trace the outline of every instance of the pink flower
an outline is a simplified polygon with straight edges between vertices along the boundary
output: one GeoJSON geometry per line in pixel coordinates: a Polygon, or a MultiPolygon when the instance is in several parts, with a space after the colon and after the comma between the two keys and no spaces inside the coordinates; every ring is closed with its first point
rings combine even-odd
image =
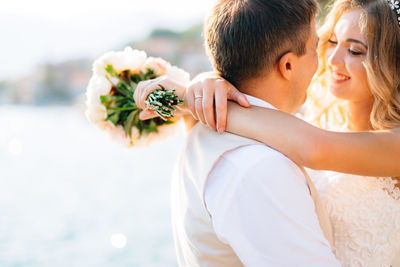
{"type": "Polygon", "coordinates": [[[149,70],[147,69],[152,69],[156,75],[157,76],[161,76],[166,74],[167,70],[167,69],[171,67],[171,64],[163,59],[161,58],[148,57],[145,63],[142,70],[145,71],[149,70]]]}

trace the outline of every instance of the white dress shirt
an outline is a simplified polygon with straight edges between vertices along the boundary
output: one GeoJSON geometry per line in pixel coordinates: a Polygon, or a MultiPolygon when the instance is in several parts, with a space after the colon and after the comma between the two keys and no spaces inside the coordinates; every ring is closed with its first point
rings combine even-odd
{"type": "MultiPolygon", "coordinates": [[[[340,266],[321,230],[305,177],[296,164],[279,152],[267,146],[261,144],[241,147],[223,155],[210,173],[205,189],[205,200],[208,210],[211,215],[214,228],[219,239],[223,242],[230,245],[245,266],[340,266]]],[[[249,101],[252,105],[275,109],[271,104],[259,99],[247,95],[249,101]]]]}

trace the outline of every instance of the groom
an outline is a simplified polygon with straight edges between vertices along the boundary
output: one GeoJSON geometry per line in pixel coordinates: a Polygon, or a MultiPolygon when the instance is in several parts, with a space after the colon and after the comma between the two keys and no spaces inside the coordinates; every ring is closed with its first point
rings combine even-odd
{"type": "MultiPolygon", "coordinates": [[[[198,123],[188,135],[174,175],[172,198],[172,218],[179,265],[187,266],[340,266],[332,252],[328,241],[330,232],[320,228],[324,222],[316,213],[316,204],[310,194],[313,185],[304,170],[279,152],[255,141],[227,133],[220,135],[198,123]]],[[[315,21],[318,4],[313,0],[219,0],[206,20],[204,32],[208,51],[214,67],[220,74],[247,95],[250,104],[268,108],[274,108],[291,113],[301,106],[306,98],[306,91],[318,65],[316,49],[318,44],[315,21]]],[[[196,101],[202,99],[202,92],[197,92],[196,101]]]]}
{"type": "MultiPolygon", "coordinates": [[[[312,184],[304,170],[282,154],[256,141],[227,133],[221,135],[198,123],[188,135],[175,171],[172,188],[172,217],[175,243],[180,266],[339,266],[330,248],[331,235],[325,214],[319,212],[318,197],[312,184]]],[[[313,0],[219,0],[206,20],[204,32],[208,51],[216,71],[247,95],[250,104],[267,108],[274,108],[291,113],[305,101],[307,88],[318,65],[316,49],[318,41],[315,23],[317,3],[313,0]]],[[[201,100],[203,92],[197,92],[196,101],[201,100]]]]}

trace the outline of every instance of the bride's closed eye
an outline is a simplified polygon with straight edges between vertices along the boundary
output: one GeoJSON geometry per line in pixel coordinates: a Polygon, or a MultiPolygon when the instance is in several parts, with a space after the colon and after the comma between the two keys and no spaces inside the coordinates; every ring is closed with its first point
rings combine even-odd
{"type": "Polygon", "coordinates": [[[348,50],[348,51],[351,55],[356,56],[364,55],[364,53],[356,50],[352,50],[351,48],[349,49],[348,50]]]}
{"type": "Polygon", "coordinates": [[[352,43],[349,49],[348,48],[349,53],[353,55],[354,56],[366,55],[367,51],[367,50],[364,46],[357,43],[352,43]]]}
{"type": "MultiPolygon", "coordinates": [[[[358,49],[354,48],[349,48],[348,51],[351,55],[356,56],[364,55],[366,54],[358,49]]],[[[328,42],[331,46],[335,46],[339,43],[337,41],[333,39],[329,39],[328,42]]]]}

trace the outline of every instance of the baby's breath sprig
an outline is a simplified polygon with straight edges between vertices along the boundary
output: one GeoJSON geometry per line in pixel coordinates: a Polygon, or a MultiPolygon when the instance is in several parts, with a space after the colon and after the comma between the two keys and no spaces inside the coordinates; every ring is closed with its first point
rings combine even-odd
{"type": "Polygon", "coordinates": [[[178,97],[175,93],[175,89],[170,90],[166,90],[160,83],[159,85],[160,89],[157,90],[150,94],[145,102],[148,108],[152,110],[158,114],[163,120],[167,121],[169,118],[174,117],[173,113],[177,110],[173,107],[178,105],[183,104],[184,100],[182,99],[178,99],[178,97]]]}

